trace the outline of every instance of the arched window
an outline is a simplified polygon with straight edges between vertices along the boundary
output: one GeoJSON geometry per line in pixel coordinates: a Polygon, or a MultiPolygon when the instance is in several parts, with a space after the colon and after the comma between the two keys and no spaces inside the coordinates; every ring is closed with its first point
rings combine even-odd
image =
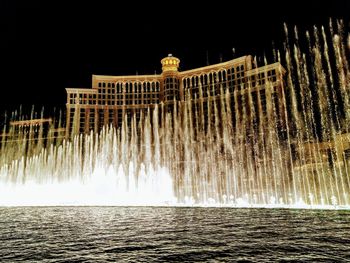
{"type": "Polygon", "coordinates": [[[102,86],[100,81],[98,84],[98,87],[101,87],[102,86]]]}
{"type": "Polygon", "coordinates": [[[213,82],[214,84],[217,83],[218,79],[217,78],[217,73],[215,72],[213,72],[213,82]]]}

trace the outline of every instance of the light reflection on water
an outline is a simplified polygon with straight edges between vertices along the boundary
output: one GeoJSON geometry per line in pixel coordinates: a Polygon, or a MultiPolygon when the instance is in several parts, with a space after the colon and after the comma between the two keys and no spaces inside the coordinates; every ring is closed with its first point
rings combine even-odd
{"type": "Polygon", "coordinates": [[[279,260],[307,262],[341,262],[350,261],[350,211],[336,210],[259,209],[206,208],[126,207],[17,207],[15,208],[0,208],[0,255],[3,262],[25,261],[30,262],[141,262],[206,261],[210,262],[225,261],[238,261],[249,260],[259,262],[267,262],[279,260]]]}

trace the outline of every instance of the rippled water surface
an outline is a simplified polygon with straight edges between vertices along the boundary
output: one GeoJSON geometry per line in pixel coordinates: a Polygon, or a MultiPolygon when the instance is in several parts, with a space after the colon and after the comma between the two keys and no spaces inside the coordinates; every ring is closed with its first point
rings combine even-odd
{"type": "Polygon", "coordinates": [[[199,208],[163,208],[141,207],[17,207],[15,208],[0,208],[0,262],[175,262],[191,262],[196,261],[215,262],[350,262],[350,211],[267,209],[199,208]]]}

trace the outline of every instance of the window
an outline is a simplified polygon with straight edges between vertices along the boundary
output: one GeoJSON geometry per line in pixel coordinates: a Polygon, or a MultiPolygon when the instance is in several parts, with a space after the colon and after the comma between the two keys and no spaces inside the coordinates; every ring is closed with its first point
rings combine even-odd
{"type": "Polygon", "coordinates": [[[223,81],[224,81],[228,80],[226,78],[226,71],[222,71],[223,81]]]}

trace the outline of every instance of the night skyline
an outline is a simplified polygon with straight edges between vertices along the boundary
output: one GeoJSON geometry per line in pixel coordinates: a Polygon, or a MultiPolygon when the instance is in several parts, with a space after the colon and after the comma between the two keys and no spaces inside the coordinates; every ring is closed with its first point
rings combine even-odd
{"type": "Polygon", "coordinates": [[[184,70],[216,63],[233,59],[232,47],[236,57],[247,55],[260,56],[271,51],[273,41],[278,48],[284,40],[283,22],[290,26],[297,25],[300,30],[309,29],[314,25],[326,25],[330,18],[343,19],[348,26],[349,20],[348,12],[350,5],[346,0],[328,4],[311,1],[305,3],[300,1],[281,5],[274,1],[252,4],[238,4],[233,9],[225,3],[215,3],[215,5],[164,5],[160,6],[131,3],[120,5],[106,1],[84,5],[67,1],[45,3],[41,1],[19,2],[5,1],[1,3],[1,13],[0,28],[4,39],[0,44],[2,66],[1,75],[4,94],[1,98],[1,112],[18,108],[20,104],[64,108],[66,96],[65,87],[91,88],[91,74],[113,75],[156,74],[161,72],[160,60],[170,52],[181,59],[180,70],[184,70]]]}

